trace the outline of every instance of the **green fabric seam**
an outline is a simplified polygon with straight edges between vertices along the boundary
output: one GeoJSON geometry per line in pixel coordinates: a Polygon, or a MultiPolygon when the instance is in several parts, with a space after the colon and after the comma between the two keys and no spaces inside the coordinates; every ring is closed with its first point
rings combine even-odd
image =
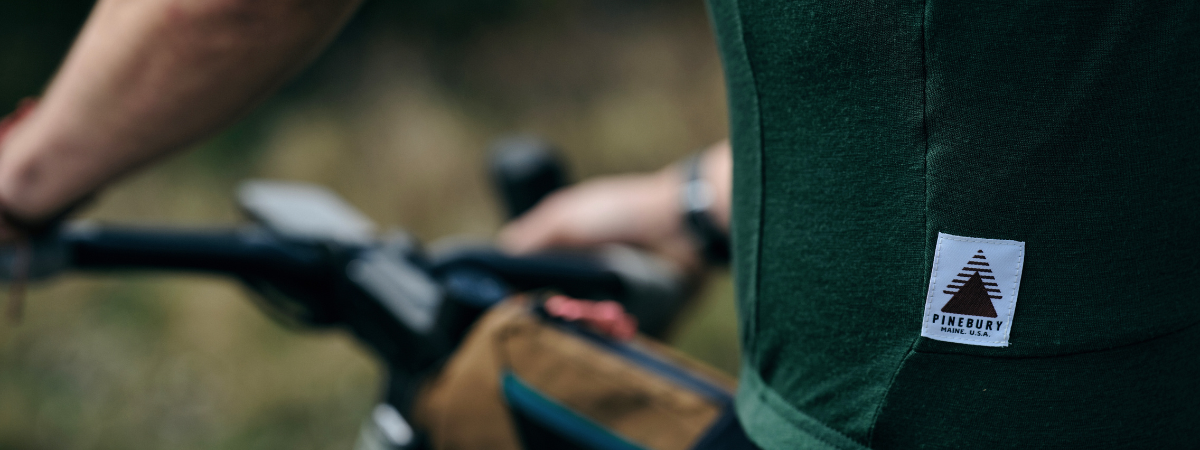
{"type": "MultiPolygon", "coordinates": [[[[929,72],[928,37],[927,33],[929,13],[929,1],[925,0],[923,4],[920,31],[922,66],[923,70],[922,97],[922,115],[921,119],[924,136],[924,179],[925,206],[924,210],[926,229],[924,252],[924,268],[932,267],[929,235],[933,232],[930,218],[929,167],[930,140],[928,107],[929,103],[929,72]]],[[[908,360],[916,353],[915,348],[921,336],[913,338],[892,373],[885,389],[877,401],[870,423],[870,428],[867,434],[866,442],[869,447],[874,445],[874,434],[877,428],[878,422],[893,386],[908,360]]],[[[928,275],[924,278],[923,286],[927,286],[929,282],[928,275]]]]}
{"type": "Polygon", "coordinates": [[[912,340],[896,368],[893,372],[885,389],[877,402],[871,421],[871,426],[868,432],[866,441],[869,448],[874,446],[874,434],[878,425],[878,421],[883,409],[887,402],[888,396],[900,373],[909,359],[916,354],[915,347],[920,339],[919,336],[912,340]]]}
{"type": "Polygon", "coordinates": [[[744,365],[749,361],[744,361],[739,384],[739,393],[736,404],[736,411],[749,437],[759,446],[765,449],[790,448],[845,450],[866,450],[865,446],[814,418],[796,409],[790,405],[762,380],[752,368],[744,365]],[[783,431],[794,429],[795,433],[783,431]]]}
{"type": "Polygon", "coordinates": [[[761,291],[762,269],[762,244],[765,226],[765,188],[766,183],[765,144],[761,125],[762,109],[762,100],[755,69],[749,53],[745,37],[745,29],[742,22],[741,5],[741,0],[734,0],[736,14],[738,39],[742,49],[741,52],[749,69],[750,85],[753,89],[754,105],[754,127],[756,131],[759,179],[757,197],[757,214],[755,238],[754,273],[753,292],[748,295],[752,300],[750,307],[750,322],[747,326],[747,338],[744,346],[743,353],[755,358],[757,339],[752,338],[756,335],[758,327],[759,301],[758,297],[761,291]]]}

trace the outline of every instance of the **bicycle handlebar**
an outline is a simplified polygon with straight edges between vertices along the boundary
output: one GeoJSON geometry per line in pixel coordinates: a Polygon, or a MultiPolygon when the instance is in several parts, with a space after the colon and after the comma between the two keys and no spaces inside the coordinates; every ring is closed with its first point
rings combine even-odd
{"type": "Polygon", "coordinates": [[[234,229],[180,230],[102,227],[86,224],[64,229],[59,238],[66,250],[71,268],[82,270],[144,269],[195,271],[241,276],[267,277],[284,275],[299,278],[320,275],[328,256],[320,247],[285,241],[258,227],[234,229]]]}
{"type": "MultiPolygon", "coordinates": [[[[373,301],[398,311],[392,311],[410,328],[429,328],[404,319],[415,314],[424,314],[405,306],[418,300],[412,297],[442,295],[436,292],[415,295],[402,291],[424,283],[437,285],[452,302],[469,309],[484,309],[514,292],[550,288],[579,297],[621,300],[651,334],[663,329],[682,294],[677,273],[662,264],[628,249],[610,248],[598,253],[549,253],[525,256],[508,255],[486,246],[472,246],[428,255],[407,244],[398,246],[386,240],[358,244],[335,241],[294,240],[260,226],[201,229],[174,229],[102,226],[89,223],[73,223],[34,242],[30,278],[43,279],[65,271],[164,270],[208,273],[236,277],[262,292],[266,285],[298,301],[308,312],[300,322],[316,325],[334,325],[346,322],[346,306],[337,299],[347,296],[347,287],[355,287],[373,301]],[[387,265],[381,275],[370,277],[379,270],[361,270],[366,263],[387,265]]],[[[10,279],[14,253],[0,251],[0,278],[10,279]]]]}
{"type": "MultiPolygon", "coordinates": [[[[30,279],[44,279],[69,271],[158,270],[199,272],[236,277],[259,292],[275,316],[295,323],[344,329],[379,356],[389,370],[385,403],[406,414],[423,376],[454,350],[470,325],[489,307],[515,292],[547,288],[582,298],[618,300],[639,320],[641,331],[654,335],[663,332],[687,296],[682,275],[667,263],[627,247],[610,247],[594,253],[551,253],[523,256],[507,255],[489,246],[462,247],[440,252],[423,252],[405,233],[376,238],[369,220],[328,190],[316,186],[287,183],[249,182],[239,191],[239,203],[257,225],[206,229],[174,229],[102,226],[88,223],[71,223],[31,242],[32,255],[22,273],[30,279]]],[[[526,141],[511,141],[523,144],[529,154],[499,159],[493,170],[507,201],[511,215],[517,215],[563,181],[561,168],[547,156],[548,150],[526,141]]],[[[17,257],[15,250],[0,248],[0,279],[11,279],[17,257]]],[[[500,154],[513,154],[511,142],[500,146],[500,154]]]]}

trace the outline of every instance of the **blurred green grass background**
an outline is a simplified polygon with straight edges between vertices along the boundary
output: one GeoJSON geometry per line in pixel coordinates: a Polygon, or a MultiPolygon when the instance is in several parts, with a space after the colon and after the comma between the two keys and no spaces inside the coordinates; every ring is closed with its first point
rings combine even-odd
{"type": "MultiPolygon", "coordinates": [[[[307,181],[328,185],[384,225],[407,228],[425,241],[451,235],[492,236],[501,225],[501,214],[484,175],[485,149],[491,139],[511,132],[535,133],[563,146],[575,179],[616,172],[653,170],[727,135],[722,76],[706,14],[701,1],[600,0],[569,2],[518,0],[387,1],[369,1],[330,50],[273,99],[225,133],[109,189],[84,217],[101,221],[186,226],[228,224],[240,220],[230,198],[238,181],[252,176],[307,181]]],[[[73,275],[34,287],[29,296],[23,324],[0,323],[0,449],[349,449],[379,390],[379,367],[347,337],[337,332],[296,332],[274,324],[252,306],[245,290],[229,280],[181,275],[123,274],[108,276],[73,275]]],[[[90,8],[89,0],[0,3],[0,106],[41,91],[90,8]]],[[[670,338],[681,349],[732,373],[737,367],[736,328],[729,276],[717,273],[670,338]]]]}

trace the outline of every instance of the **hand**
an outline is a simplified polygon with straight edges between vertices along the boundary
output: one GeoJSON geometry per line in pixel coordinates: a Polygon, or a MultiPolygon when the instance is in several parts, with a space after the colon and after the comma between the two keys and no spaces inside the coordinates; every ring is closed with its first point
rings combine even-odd
{"type": "MultiPolygon", "coordinates": [[[[21,100],[16,109],[8,115],[0,119],[0,153],[2,153],[4,148],[5,139],[16,126],[23,119],[33,110],[37,103],[36,99],[30,98],[26,98],[21,100]]],[[[5,221],[4,214],[0,214],[0,242],[8,242],[13,240],[20,236],[19,231],[5,221]]],[[[7,208],[7,203],[0,197],[0,208],[7,208]]]]}
{"type": "MultiPolygon", "coordinates": [[[[20,207],[29,205],[15,204],[2,188],[0,190],[0,243],[12,242],[21,237],[34,237],[55,226],[78,207],[90,199],[90,195],[64,206],[50,206],[56,208],[40,215],[32,215],[20,207]]],[[[16,110],[7,116],[0,118],[0,156],[9,150],[6,148],[7,138],[14,134],[13,132],[33,111],[38,104],[37,100],[33,98],[26,98],[21,101],[16,110]]]]}
{"type": "Polygon", "coordinates": [[[696,266],[698,262],[695,249],[682,226],[680,219],[679,188],[682,182],[681,175],[668,170],[652,174],[621,175],[597,178],[554,193],[503,229],[500,235],[500,243],[505,249],[518,253],[526,253],[553,248],[591,248],[610,243],[626,243],[649,250],[685,267],[696,266]]]}
{"type": "MultiPolygon", "coordinates": [[[[678,167],[670,166],[656,173],[623,175],[596,178],[552,194],[533,209],[504,228],[500,234],[500,243],[505,249],[518,253],[526,253],[552,248],[589,248],[611,243],[624,243],[647,249],[677,264],[689,272],[704,266],[695,243],[683,225],[681,195],[684,175],[678,167]]],[[[727,228],[731,181],[731,159],[727,140],[713,146],[704,156],[704,177],[714,188],[713,219],[727,228]]]]}

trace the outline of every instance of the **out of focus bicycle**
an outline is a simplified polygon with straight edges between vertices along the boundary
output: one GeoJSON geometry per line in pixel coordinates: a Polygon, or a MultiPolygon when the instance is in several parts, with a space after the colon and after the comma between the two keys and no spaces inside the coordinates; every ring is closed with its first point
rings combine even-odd
{"type": "MultiPolygon", "coordinates": [[[[641,333],[658,337],[685,303],[684,277],[667,262],[629,247],[613,247],[589,253],[546,253],[524,256],[510,256],[486,244],[422,245],[402,229],[380,230],[372,221],[329,190],[315,185],[259,180],[242,183],[236,201],[251,223],[220,229],[172,229],[71,222],[34,240],[28,252],[5,251],[0,255],[1,275],[43,281],[67,272],[188,271],[235,277],[258,293],[256,300],[267,314],[281,322],[302,328],[338,329],[350,334],[385,367],[385,380],[380,401],[365,421],[356,448],[362,450],[424,449],[438,445],[411,418],[422,388],[443,369],[482,315],[506,299],[528,292],[530,313],[540,325],[572,338],[652,379],[702,400],[716,413],[703,417],[703,427],[682,448],[736,448],[749,445],[733,415],[731,389],[664,356],[657,348],[614,340],[545,314],[537,300],[552,292],[582,299],[612,299],[637,319],[641,333]]],[[[498,382],[524,448],[634,449],[655,447],[655,440],[627,436],[572,409],[572,405],[540,392],[507,371],[498,382]]],[[[563,183],[565,175],[553,149],[541,140],[510,137],[494,145],[491,172],[510,215],[516,217],[563,183]]]]}

